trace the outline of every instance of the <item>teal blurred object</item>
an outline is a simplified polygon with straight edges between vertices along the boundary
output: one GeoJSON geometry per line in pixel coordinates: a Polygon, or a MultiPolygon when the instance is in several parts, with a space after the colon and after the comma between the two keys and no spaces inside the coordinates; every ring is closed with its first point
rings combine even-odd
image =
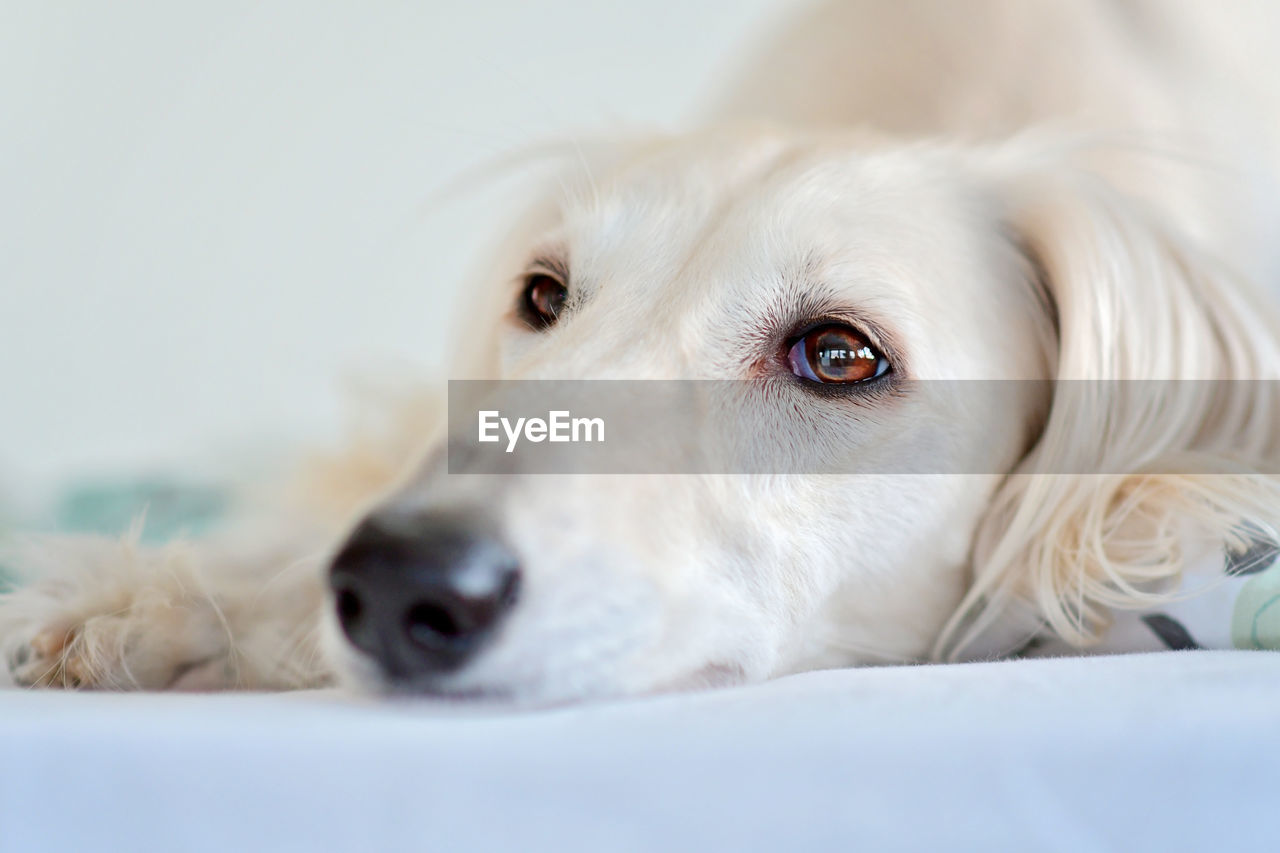
{"type": "MultiPolygon", "coordinates": [[[[155,544],[181,537],[196,537],[208,531],[226,516],[231,505],[230,490],[221,487],[155,477],[117,481],[87,481],[71,486],[58,497],[53,508],[51,527],[53,532],[118,536],[129,530],[137,520],[142,519],[141,539],[144,543],[155,544]]],[[[0,537],[25,528],[12,520],[0,519],[0,537]]],[[[10,574],[0,564],[0,591],[8,587],[10,574]]]]}
{"type": "Polygon", "coordinates": [[[199,536],[226,516],[230,501],[226,490],[211,486],[183,483],[156,478],[121,482],[92,482],[79,485],[66,491],[57,503],[54,514],[54,528],[61,532],[118,535],[128,530],[138,518],[145,518],[141,541],[154,544],[180,537],[199,536]]]}
{"type": "MultiPolygon", "coordinates": [[[[3,562],[0,562],[0,593],[6,592],[11,587],[10,572],[6,567],[3,562]]],[[[8,535],[13,531],[14,525],[4,518],[0,518],[0,545],[4,542],[8,535]]]]}

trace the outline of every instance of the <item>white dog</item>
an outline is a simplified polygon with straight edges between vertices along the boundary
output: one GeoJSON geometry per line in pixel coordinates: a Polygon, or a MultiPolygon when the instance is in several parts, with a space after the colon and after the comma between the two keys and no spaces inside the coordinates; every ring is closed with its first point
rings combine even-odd
{"type": "Polygon", "coordinates": [[[362,444],[311,473],[305,510],[206,542],[147,550],[130,541],[48,541],[19,557],[35,578],[0,604],[0,638],[10,671],[19,684],[113,688],[280,688],[342,682],[370,689],[552,701],[754,681],[811,668],[1013,653],[1039,632],[1081,648],[1102,639],[1112,612],[1174,597],[1192,541],[1239,549],[1280,522],[1280,487],[1266,464],[1280,450],[1280,398],[1267,380],[1280,378],[1280,318],[1262,287],[1280,280],[1280,6],[1269,0],[1215,4],[1188,0],[836,0],[756,52],[705,130],[589,145],[513,231],[467,319],[458,376],[516,379],[726,379],[765,389],[737,442],[766,434],[796,453],[816,449],[843,473],[449,474],[429,406],[405,411],[383,449],[362,444]],[[1019,380],[994,417],[957,420],[923,467],[912,395],[917,380],[1019,380]],[[1060,399],[1063,378],[1112,383],[1086,416],[1060,399]],[[1175,379],[1152,394],[1118,382],[1175,379]]]}

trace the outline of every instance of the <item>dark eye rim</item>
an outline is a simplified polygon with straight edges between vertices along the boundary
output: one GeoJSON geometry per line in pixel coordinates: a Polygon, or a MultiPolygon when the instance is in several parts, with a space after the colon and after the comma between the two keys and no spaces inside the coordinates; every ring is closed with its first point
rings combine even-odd
{"type": "Polygon", "coordinates": [[[520,319],[533,331],[542,331],[556,325],[563,313],[563,308],[548,318],[534,303],[532,297],[533,287],[544,281],[552,282],[562,290],[566,299],[568,294],[568,287],[562,276],[544,269],[536,269],[526,272],[521,278],[521,287],[517,310],[520,319]]]}
{"type": "Polygon", "coordinates": [[[796,326],[782,341],[779,352],[779,361],[788,378],[808,390],[830,395],[853,393],[889,385],[898,381],[898,367],[889,349],[880,342],[878,333],[867,331],[866,326],[853,319],[837,316],[828,316],[807,321],[796,326]],[[789,361],[789,353],[794,346],[807,336],[826,327],[843,327],[865,339],[885,365],[884,369],[867,378],[848,382],[823,382],[796,374],[791,368],[789,361]]]}

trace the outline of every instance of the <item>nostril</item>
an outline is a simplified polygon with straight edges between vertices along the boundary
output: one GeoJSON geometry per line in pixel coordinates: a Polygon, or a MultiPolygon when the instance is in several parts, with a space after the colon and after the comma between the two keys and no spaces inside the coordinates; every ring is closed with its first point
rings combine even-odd
{"type": "Polygon", "coordinates": [[[500,593],[498,597],[498,605],[501,610],[507,610],[513,608],[518,599],[520,587],[520,576],[518,571],[512,570],[505,575],[500,593]]]}
{"type": "Polygon", "coordinates": [[[358,620],[363,610],[363,606],[358,595],[350,589],[343,589],[338,592],[336,597],[339,620],[345,626],[350,626],[358,620]]]}
{"type": "Polygon", "coordinates": [[[455,640],[463,636],[465,630],[448,610],[438,605],[424,603],[413,606],[406,615],[406,631],[415,642],[421,645],[431,647],[438,645],[440,640],[455,640]]]}

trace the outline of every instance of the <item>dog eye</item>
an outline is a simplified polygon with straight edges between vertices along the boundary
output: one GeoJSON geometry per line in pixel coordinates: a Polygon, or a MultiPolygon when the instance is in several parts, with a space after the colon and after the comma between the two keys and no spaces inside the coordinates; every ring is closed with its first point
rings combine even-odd
{"type": "Polygon", "coordinates": [[[787,357],[790,368],[796,376],[812,381],[827,384],[848,384],[866,381],[886,374],[890,368],[888,360],[872,346],[864,334],[849,326],[837,324],[827,324],[808,331],[791,345],[787,357]]]}
{"type": "Polygon", "coordinates": [[[527,323],[534,329],[544,329],[554,324],[566,301],[567,291],[565,285],[551,275],[539,273],[527,276],[521,299],[520,312],[527,323]]]}

